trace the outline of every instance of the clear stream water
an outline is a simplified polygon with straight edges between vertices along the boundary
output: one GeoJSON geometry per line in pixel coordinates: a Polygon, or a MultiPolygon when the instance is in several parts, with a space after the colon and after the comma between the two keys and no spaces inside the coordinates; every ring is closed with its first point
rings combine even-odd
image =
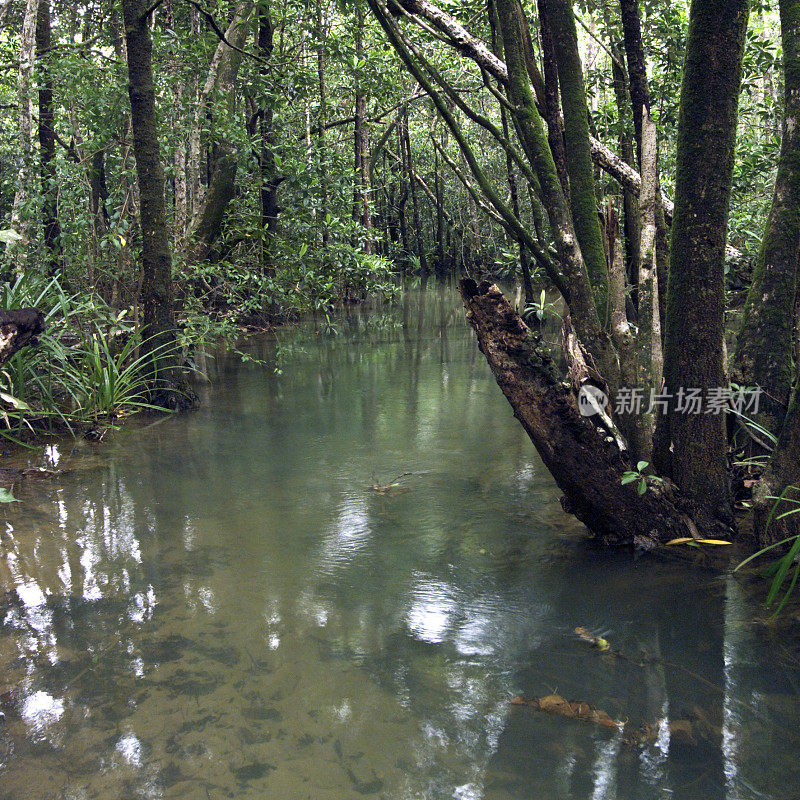
{"type": "MultiPolygon", "coordinates": [[[[0,798],[198,798],[504,800],[582,798],[764,798],[794,800],[800,796],[800,666],[796,650],[752,622],[760,609],[740,584],[725,575],[597,549],[559,506],[557,491],[498,390],[451,293],[432,291],[388,312],[354,312],[338,320],[339,336],[315,335],[311,327],[280,333],[280,376],[271,367],[220,358],[198,413],[133,425],[99,445],[50,445],[45,461],[66,471],[58,479],[30,482],[17,491],[22,502],[0,510],[0,798]],[[507,702],[555,692],[629,722],[626,733],[507,702]],[[576,625],[606,637],[620,656],[599,654],[574,634],[576,625]],[[650,734],[631,744],[631,730],[647,724],[650,734]],[[390,493],[373,490],[407,472],[390,493]]],[[[275,342],[250,345],[253,355],[275,363],[275,342]]]]}

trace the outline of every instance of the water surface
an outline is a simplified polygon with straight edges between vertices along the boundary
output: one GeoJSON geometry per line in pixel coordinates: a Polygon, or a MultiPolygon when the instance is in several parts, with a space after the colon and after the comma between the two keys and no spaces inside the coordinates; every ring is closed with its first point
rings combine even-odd
{"type": "Polygon", "coordinates": [[[0,798],[199,798],[499,800],[767,798],[797,800],[800,668],[791,648],[762,633],[740,585],[719,574],[596,549],[558,504],[558,492],[497,388],[451,293],[409,297],[396,310],[344,315],[333,338],[309,327],[280,333],[279,343],[253,343],[248,350],[267,365],[221,358],[198,413],[129,427],[100,445],[52,445],[47,458],[66,472],[57,480],[19,489],[21,503],[0,512],[0,798]],[[629,722],[625,733],[507,702],[556,692],[629,722]],[[599,654],[573,633],[578,625],[606,638],[620,656],[599,654]]]}

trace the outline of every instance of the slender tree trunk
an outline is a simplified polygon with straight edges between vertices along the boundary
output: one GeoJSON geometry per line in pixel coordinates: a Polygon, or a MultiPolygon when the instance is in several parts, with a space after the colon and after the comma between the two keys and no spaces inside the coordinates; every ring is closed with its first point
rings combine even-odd
{"type": "MultiPolygon", "coordinates": [[[[259,158],[261,184],[260,189],[261,213],[261,221],[263,232],[263,266],[266,274],[272,274],[274,270],[271,249],[278,230],[278,216],[280,209],[278,203],[278,189],[283,179],[278,172],[274,152],[274,110],[271,102],[267,101],[261,106],[259,124],[260,149],[259,158]]],[[[274,48],[274,29],[268,0],[262,0],[259,10],[259,25],[257,41],[259,54],[267,63],[259,66],[259,73],[265,82],[270,79],[272,72],[271,61],[274,48]]]]}
{"type": "Polygon", "coordinates": [[[355,54],[357,63],[355,81],[354,167],[355,196],[354,201],[356,219],[360,221],[365,236],[362,250],[367,254],[373,253],[373,245],[371,233],[372,225],[372,217],[370,203],[370,159],[369,136],[365,120],[367,103],[367,97],[362,84],[362,77],[364,53],[363,39],[364,31],[364,11],[361,5],[356,6],[355,54]]]}
{"type": "Polygon", "coordinates": [[[176,362],[164,351],[174,351],[176,343],[172,285],[172,267],[164,197],[164,173],[160,158],[152,65],[152,47],[148,19],[145,15],[148,5],[147,0],[122,0],[123,18],[127,51],[132,130],[140,201],[142,282],[141,301],[145,339],[144,350],[151,353],[160,348],[159,356],[167,366],[166,374],[158,374],[162,382],[156,392],[157,400],[167,407],[175,408],[186,404],[187,396],[175,391],[180,382],[176,362]]]}
{"type": "Polygon", "coordinates": [[[40,148],[40,176],[43,201],[42,216],[45,249],[46,269],[49,276],[62,272],[63,262],[61,250],[61,232],[58,213],[58,191],[55,158],[55,120],[53,104],[53,85],[49,62],[51,58],[51,33],[50,0],[39,0],[36,29],[36,47],[39,70],[38,115],[38,136],[40,148]]]}
{"type": "Polygon", "coordinates": [[[325,124],[327,116],[327,91],[325,69],[325,35],[322,0],[317,0],[316,13],[317,53],[317,69],[319,104],[317,153],[322,225],[322,246],[326,247],[329,240],[329,232],[326,220],[329,202],[328,197],[327,158],[325,135],[325,124]]]}
{"type": "Polygon", "coordinates": [[[415,247],[420,266],[420,275],[423,281],[427,279],[429,272],[420,217],[416,188],[416,183],[413,178],[413,166],[410,139],[408,113],[406,106],[403,110],[402,138],[401,143],[405,150],[405,157],[408,173],[408,182],[412,206],[415,247]]]}
{"type": "Polygon", "coordinates": [[[33,108],[31,92],[34,74],[38,9],[38,0],[27,0],[24,13],[17,86],[19,101],[18,134],[19,138],[19,165],[16,188],[12,210],[12,225],[23,238],[20,244],[19,256],[20,266],[25,264],[29,226],[28,211],[24,208],[30,196],[29,184],[31,167],[33,159],[33,108]]]}
{"type": "Polygon", "coordinates": [[[589,144],[590,135],[588,123],[589,117],[583,78],[583,70],[578,47],[577,34],[571,0],[544,0],[555,44],[564,121],[566,160],[570,186],[570,202],[574,227],[591,282],[600,319],[603,324],[608,323],[607,286],[607,264],[603,238],[598,216],[593,164],[589,144]]]}
{"type": "Polygon", "coordinates": [[[670,430],[673,449],[672,476],[682,490],[696,500],[709,518],[732,520],[726,456],[725,413],[697,413],[690,407],[678,408],[679,392],[700,389],[707,406],[713,393],[727,388],[724,358],[724,264],[729,202],[733,168],[742,57],[748,17],[747,0],[692,0],[678,124],[675,214],[673,218],[665,345],[665,367],[666,391],[674,396],[670,403],[670,430]]]}
{"type": "MultiPolygon", "coordinates": [[[[639,260],[640,228],[639,205],[637,198],[632,191],[622,188],[624,222],[626,273],[631,290],[631,301],[634,308],[637,304],[637,290],[639,274],[639,260]]],[[[630,122],[633,116],[625,70],[612,59],[613,86],[618,114],[618,133],[620,152],[624,161],[633,168],[635,164],[634,144],[630,132],[630,122]]],[[[614,47],[615,56],[620,57],[619,49],[614,47]]]]}
{"type": "Polygon", "coordinates": [[[631,106],[632,106],[637,154],[637,162],[641,163],[642,153],[642,113],[644,108],[650,109],[650,100],[641,30],[641,23],[639,5],[639,0],[620,0],[620,6],[630,90],[631,106]]]}
{"type": "Polygon", "coordinates": [[[408,262],[408,258],[411,254],[406,207],[409,194],[409,182],[407,178],[408,173],[403,131],[403,109],[398,113],[397,134],[397,140],[400,168],[399,179],[399,196],[397,201],[398,224],[400,231],[400,240],[403,248],[404,268],[408,262]]]}
{"type": "Polygon", "coordinates": [[[550,24],[544,0],[537,0],[537,4],[539,15],[545,95],[544,114],[548,130],[548,141],[565,197],[569,198],[569,180],[567,174],[563,124],[561,115],[559,95],[558,69],[554,43],[550,24]]]}
{"type": "MultiPolygon", "coordinates": [[[[436,235],[437,261],[435,271],[438,278],[442,278],[446,275],[445,252],[445,234],[443,200],[444,202],[443,189],[443,181],[440,169],[440,165],[438,152],[434,147],[434,184],[436,219],[436,235]]],[[[435,135],[435,130],[431,135],[435,135]]]]}
{"type": "MultiPolygon", "coordinates": [[[[205,111],[204,105],[201,100],[201,96],[199,72],[195,72],[191,89],[195,99],[190,129],[186,171],[188,200],[187,211],[187,234],[189,220],[193,219],[202,199],[203,189],[201,178],[201,133],[205,111]]],[[[200,31],[199,10],[192,6],[190,10],[190,18],[191,34],[194,40],[199,37],[200,31]]]]}
{"type": "Polygon", "coordinates": [[[800,2],[796,0],[781,0],[780,7],[785,90],[783,134],[772,203],[754,270],[735,353],[735,368],[738,381],[749,386],[761,386],[762,392],[759,420],[768,430],[777,433],[785,416],[794,376],[793,362],[796,292],[800,246],[800,2]]]}
{"type": "MultiPolygon", "coordinates": [[[[238,169],[238,153],[230,142],[222,135],[213,140],[214,155],[209,176],[209,184],[202,201],[195,207],[187,249],[187,263],[198,263],[209,258],[214,244],[221,232],[226,210],[235,193],[235,180],[238,169]]],[[[254,0],[239,0],[225,34],[226,40],[233,44],[233,48],[221,41],[215,51],[201,95],[200,104],[204,110],[209,108],[215,96],[219,96],[232,109],[235,85],[242,58],[242,49],[248,37],[249,25],[254,9],[254,0]]]]}

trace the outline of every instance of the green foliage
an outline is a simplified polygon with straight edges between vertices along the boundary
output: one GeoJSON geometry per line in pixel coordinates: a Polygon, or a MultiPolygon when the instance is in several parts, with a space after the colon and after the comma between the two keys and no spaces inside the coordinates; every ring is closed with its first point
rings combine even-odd
{"type": "MultiPolygon", "coordinates": [[[[768,553],[784,551],[775,562],[766,569],[764,575],[772,578],[765,604],[768,608],[778,602],[773,615],[779,614],[795,591],[800,573],[800,534],[786,538],[760,549],[737,565],[735,572],[752,561],[768,553]]],[[[792,493],[800,493],[800,487],[788,486],[777,496],[770,496],[766,499],[774,501],[766,523],[767,531],[774,520],[780,520],[800,512],[800,499],[788,495],[792,493]]]]}
{"type": "Polygon", "coordinates": [[[47,329],[39,338],[39,346],[22,349],[5,364],[0,381],[3,425],[0,435],[18,442],[26,431],[73,430],[78,426],[110,422],[131,412],[153,407],[149,401],[150,393],[159,386],[159,364],[175,353],[169,347],[158,347],[146,355],[140,354],[141,338],[123,312],[115,312],[94,295],[68,294],[56,278],[46,279],[28,272],[5,286],[0,293],[0,307],[8,309],[29,306],[38,307],[45,314],[47,329]]]}
{"type": "Polygon", "coordinates": [[[523,312],[523,318],[526,319],[534,316],[542,323],[551,313],[557,315],[555,303],[547,301],[546,294],[546,290],[542,289],[539,298],[532,303],[527,305],[523,312]]]}
{"type": "Polygon", "coordinates": [[[636,469],[625,471],[621,479],[621,484],[626,485],[636,483],[636,490],[639,495],[644,495],[650,485],[651,486],[663,483],[663,478],[653,475],[644,474],[650,465],[649,461],[639,461],[636,466],[636,469]]]}

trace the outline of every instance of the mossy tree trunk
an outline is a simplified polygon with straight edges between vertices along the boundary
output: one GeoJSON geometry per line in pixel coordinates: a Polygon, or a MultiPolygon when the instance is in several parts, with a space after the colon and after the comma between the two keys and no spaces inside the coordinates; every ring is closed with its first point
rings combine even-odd
{"type": "Polygon", "coordinates": [[[794,375],[793,362],[796,288],[800,247],[800,2],[796,0],[780,0],[780,11],[785,89],[783,133],[773,198],[746,303],[735,355],[735,374],[741,383],[762,388],[759,422],[775,434],[779,432],[787,408],[794,375]]]}
{"type": "Polygon", "coordinates": [[[52,275],[59,274],[64,266],[61,251],[61,231],[58,213],[58,192],[55,159],[55,118],[53,104],[53,83],[50,69],[51,53],[51,25],[50,0],[39,0],[36,27],[36,51],[39,74],[38,109],[38,137],[40,148],[40,175],[43,202],[42,211],[46,266],[47,274],[52,275]]]}
{"type": "Polygon", "coordinates": [[[583,257],[590,279],[601,323],[605,325],[609,322],[607,262],[597,207],[594,173],[590,147],[589,115],[583,77],[583,70],[579,52],[576,27],[571,0],[543,0],[554,42],[562,106],[564,114],[564,127],[566,162],[570,188],[569,197],[573,223],[583,257]]]}
{"type": "Polygon", "coordinates": [[[770,497],[786,496],[800,501],[800,460],[800,363],[795,365],[795,381],[785,417],[780,414],[792,377],[793,334],[797,304],[796,282],[800,260],[800,93],[800,0],[780,0],[780,11],[785,81],[785,114],[783,124],[783,137],[773,202],[747,303],[737,354],[737,366],[747,382],[760,384],[768,396],[765,411],[768,420],[781,419],[777,444],[765,474],[756,489],[755,530],[761,544],[766,545],[800,533],[800,513],[779,519],[781,514],[798,506],[787,502],[777,505],[770,497]]]}
{"type": "Polygon", "coordinates": [[[165,180],[159,149],[152,63],[152,44],[147,15],[148,3],[141,0],[122,0],[122,5],[127,55],[133,143],[140,202],[142,287],[141,292],[142,317],[145,337],[144,351],[158,352],[164,371],[158,372],[159,383],[155,391],[155,400],[167,407],[179,407],[186,404],[186,393],[178,391],[182,382],[174,357],[176,338],[172,284],[172,265],[164,197],[165,180]]]}
{"type": "MultiPolygon", "coordinates": [[[[278,216],[281,210],[278,201],[278,188],[285,178],[278,171],[274,151],[275,140],[274,111],[270,97],[264,101],[259,109],[259,135],[260,141],[259,162],[261,182],[260,193],[263,246],[262,262],[265,274],[270,275],[274,272],[274,265],[271,249],[278,230],[278,216]]],[[[274,28],[268,0],[262,0],[258,8],[259,20],[257,39],[258,54],[266,63],[259,64],[259,75],[266,83],[272,76],[272,67],[271,63],[274,47],[274,28]]],[[[266,86],[261,90],[266,92],[266,86]]]]}
{"type": "MultiPolygon", "coordinates": [[[[673,449],[671,474],[678,486],[698,503],[707,519],[732,519],[724,413],[699,413],[678,403],[679,393],[699,388],[707,404],[713,392],[726,387],[726,367],[724,361],[724,264],[730,192],[733,169],[742,58],[748,15],[748,0],[692,0],[678,124],[675,213],[673,217],[665,342],[665,391],[674,397],[669,404],[670,435],[673,449]]],[[[660,473],[667,474],[662,463],[660,473]]]]}

